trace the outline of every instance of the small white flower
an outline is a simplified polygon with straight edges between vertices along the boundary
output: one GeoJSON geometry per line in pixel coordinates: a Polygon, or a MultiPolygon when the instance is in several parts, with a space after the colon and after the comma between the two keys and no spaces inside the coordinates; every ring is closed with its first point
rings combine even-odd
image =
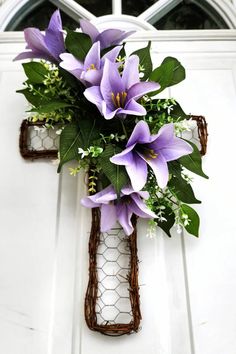
{"type": "Polygon", "coordinates": [[[81,154],[81,159],[85,158],[84,157],[89,155],[89,151],[86,151],[81,148],[78,148],[78,153],[81,154]]]}
{"type": "Polygon", "coordinates": [[[41,127],[37,126],[34,126],[34,130],[39,132],[40,133],[44,133],[46,131],[46,127],[45,126],[41,127]]]}

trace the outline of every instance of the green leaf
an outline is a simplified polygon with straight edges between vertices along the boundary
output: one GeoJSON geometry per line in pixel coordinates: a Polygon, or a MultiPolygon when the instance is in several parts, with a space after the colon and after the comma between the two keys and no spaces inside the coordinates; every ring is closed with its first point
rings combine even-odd
{"type": "Polygon", "coordinates": [[[168,162],[168,169],[170,174],[175,176],[179,178],[181,178],[182,167],[181,166],[178,160],[174,161],[168,162]]]}
{"type": "Polygon", "coordinates": [[[100,156],[99,161],[102,168],[103,172],[109,180],[114,187],[118,195],[119,195],[120,192],[122,187],[128,183],[129,179],[124,166],[120,166],[112,163],[110,160],[111,157],[118,153],[122,151],[121,149],[117,147],[110,144],[111,145],[108,145],[100,156]]]}
{"type": "Polygon", "coordinates": [[[162,91],[166,88],[177,84],[183,80],[185,79],[185,69],[177,59],[172,57],[166,57],[163,61],[161,65],[152,71],[149,78],[150,81],[154,81],[159,83],[161,87],[160,89],[151,94],[152,96],[162,91]]]}
{"type": "Polygon", "coordinates": [[[144,72],[144,75],[142,79],[142,81],[145,81],[149,76],[152,71],[152,62],[150,54],[150,49],[151,43],[149,40],[147,47],[146,47],[139,49],[132,53],[133,54],[138,56],[139,58],[139,63],[144,69],[143,74],[144,72]]]}
{"type": "Polygon", "coordinates": [[[62,131],[60,138],[59,150],[60,156],[60,163],[58,168],[58,172],[60,172],[63,165],[67,162],[73,160],[78,159],[78,149],[80,145],[80,132],[79,127],[78,125],[73,123],[66,126],[65,127],[62,131]]]}
{"type": "Polygon", "coordinates": [[[93,144],[94,144],[95,140],[100,138],[100,127],[99,122],[95,119],[85,116],[87,117],[80,117],[78,121],[79,128],[80,132],[80,139],[81,143],[80,147],[81,147],[86,150],[88,148],[93,144]]]}
{"type": "Polygon", "coordinates": [[[162,214],[166,221],[155,220],[160,228],[170,237],[171,237],[170,230],[173,226],[175,222],[175,215],[172,209],[171,208],[166,206],[164,210],[162,210],[163,214],[162,214]]]}
{"type": "Polygon", "coordinates": [[[196,174],[207,179],[210,178],[203,172],[202,167],[202,160],[201,155],[196,145],[191,142],[188,141],[189,144],[193,147],[193,151],[191,154],[184,156],[177,160],[180,162],[181,166],[182,165],[187,169],[196,174]]]}
{"type": "Polygon", "coordinates": [[[181,120],[185,119],[189,119],[190,116],[185,113],[177,101],[176,104],[177,105],[173,105],[173,109],[171,110],[170,115],[171,117],[177,120],[177,119],[181,119],[181,120]]]}
{"type": "Polygon", "coordinates": [[[179,200],[185,203],[192,204],[198,204],[202,202],[195,198],[195,196],[192,188],[190,184],[185,181],[182,177],[178,177],[178,178],[173,176],[170,180],[168,184],[168,185],[170,188],[172,190],[179,200]]]}
{"type": "Polygon", "coordinates": [[[37,95],[33,95],[32,92],[30,92],[28,88],[24,89],[15,91],[18,93],[22,93],[25,97],[29,103],[30,103],[34,106],[36,106],[36,107],[40,105],[41,101],[41,97],[37,95]]]}
{"type": "Polygon", "coordinates": [[[33,62],[33,61],[31,62],[22,64],[26,75],[31,83],[43,83],[44,79],[45,81],[45,77],[48,73],[48,70],[46,69],[44,65],[38,62],[33,62]]]}
{"type": "Polygon", "coordinates": [[[68,33],[65,40],[66,49],[72,54],[80,60],[83,61],[88,52],[92,45],[92,42],[89,36],[83,33],[71,31],[68,31],[68,33]]]}
{"type": "Polygon", "coordinates": [[[73,75],[64,69],[60,67],[59,68],[59,73],[63,80],[68,86],[72,87],[72,88],[77,90],[77,93],[80,93],[82,97],[82,93],[84,92],[84,87],[78,79],[73,75]],[[80,91],[82,92],[78,92],[78,90],[80,91]]]}
{"type": "Polygon", "coordinates": [[[188,225],[184,226],[188,233],[189,233],[197,237],[198,237],[199,233],[200,218],[195,210],[189,206],[185,204],[182,204],[181,207],[182,212],[185,214],[187,214],[190,220],[190,222],[188,225]]]}
{"type": "Polygon", "coordinates": [[[69,107],[74,107],[72,106],[74,105],[59,101],[52,101],[50,102],[45,104],[39,107],[34,108],[29,111],[33,112],[37,112],[41,114],[46,113],[52,112],[62,108],[69,107]]]}

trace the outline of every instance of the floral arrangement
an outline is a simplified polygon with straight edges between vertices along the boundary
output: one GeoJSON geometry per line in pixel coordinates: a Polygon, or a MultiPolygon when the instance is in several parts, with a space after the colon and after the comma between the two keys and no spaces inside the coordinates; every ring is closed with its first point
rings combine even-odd
{"type": "Polygon", "coordinates": [[[157,225],[169,236],[172,226],[183,227],[191,234],[199,236],[199,217],[196,211],[189,205],[201,202],[195,197],[191,184],[192,179],[186,171],[190,171],[203,177],[208,178],[202,170],[201,156],[197,147],[191,142],[181,138],[180,133],[191,128],[193,123],[174,99],[161,98],[159,94],[166,88],[179,83],[185,78],[185,70],[179,61],[172,57],[166,57],[159,67],[153,68],[150,52],[151,43],[127,56],[125,44],[119,44],[132,33],[114,29],[109,29],[101,32],[87,20],[80,20],[80,31],[63,30],[59,9],[52,16],[48,27],[43,34],[38,28],[26,28],[24,33],[27,44],[25,51],[17,56],[14,60],[33,59],[23,65],[27,79],[24,83],[24,88],[18,91],[24,95],[31,105],[28,119],[33,122],[44,122],[44,127],[60,130],[59,157],[58,173],[68,161],[74,160],[78,163],[75,168],[70,168],[70,174],[75,175],[83,168],[88,174],[88,196],[82,199],[80,203],[89,208],[101,208],[101,232],[108,231],[118,221],[124,230],[125,234],[129,235],[133,232],[132,215],[149,219],[151,233],[157,225]]]}

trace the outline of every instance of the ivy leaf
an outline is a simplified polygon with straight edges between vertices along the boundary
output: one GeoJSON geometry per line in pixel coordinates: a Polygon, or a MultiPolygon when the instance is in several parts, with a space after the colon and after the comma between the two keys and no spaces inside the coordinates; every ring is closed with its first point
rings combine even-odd
{"type": "Polygon", "coordinates": [[[92,45],[92,42],[89,36],[86,34],[69,30],[66,37],[65,41],[66,49],[77,58],[82,61],[84,60],[88,52],[92,45]]]}
{"type": "Polygon", "coordinates": [[[185,226],[184,226],[188,233],[189,233],[197,237],[199,236],[199,231],[200,219],[197,213],[194,209],[189,206],[185,204],[182,204],[181,207],[182,212],[185,214],[187,214],[190,220],[189,224],[185,226]]]}
{"type": "Polygon", "coordinates": [[[57,110],[63,108],[67,107],[71,107],[74,105],[59,101],[52,101],[50,102],[45,104],[39,107],[34,108],[29,111],[32,112],[37,112],[41,114],[45,113],[49,113],[57,110]]]}
{"type": "Polygon", "coordinates": [[[191,142],[187,141],[193,148],[193,152],[190,154],[182,157],[177,160],[180,162],[181,166],[182,165],[187,169],[192,172],[193,172],[198,175],[207,179],[210,178],[203,172],[202,167],[202,160],[201,155],[196,145],[191,142]]]}
{"type": "Polygon", "coordinates": [[[142,81],[145,81],[149,76],[152,71],[152,62],[150,54],[150,51],[151,41],[149,41],[147,47],[141,48],[131,54],[133,55],[137,55],[139,58],[139,63],[144,69],[143,74],[144,72],[144,75],[142,79],[142,81]]]}
{"type": "Polygon", "coordinates": [[[177,59],[172,57],[166,57],[163,61],[161,65],[152,71],[149,78],[150,81],[154,81],[159,83],[161,87],[160,89],[152,93],[151,92],[151,96],[155,95],[160,92],[164,90],[166,88],[177,84],[185,79],[185,69],[177,59]]]}
{"type": "Polygon", "coordinates": [[[59,150],[60,156],[60,164],[59,164],[57,172],[60,172],[62,167],[65,163],[69,161],[78,159],[78,149],[80,145],[80,132],[78,124],[72,124],[65,126],[65,127],[62,131],[60,138],[59,150]]]}
{"type": "Polygon", "coordinates": [[[178,176],[178,178],[173,176],[170,180],[168,184],[168,186],[172,189],[179,200],[185,203],[192,204],[198,204],[202,202],[195,198],[195,196],[192,188],[190,184],[186,182],[183,178],[178,176]]]}
{"type": "Polygon", "coordinates": [[[99,161],[102,168],[103,172],[109,180],[114,187],[118,195],[119,195],[122,187],[128,183],[129,179],[124,166],[117,165],[112,163],[110,160],[111,157],[118,153],[122,151],[123,150],[119,148],[110,144],[111,145],[108,145],[100,156],[99,161]]]}
{"type": "Polygon", "coordinates": [[[171,208],[166,206],[164,210],[161,211],[163,212],[162,214],[166,221],[155,220],[160,228],[170,237],[171,237],[170,230],[173,226],[175,222],[175,215],[172,209],[171,208]]]}
{"type": "Polygon", "coordinates": [[[28,62],[30,63],[26,63],[22,64],[24,70],[26,75],[31,83],[36,83],[38,84],[43,83],[44,79],[45,81],[45,77],[48,73],[48,70],[46,69],[44,65],[38,62],[28,62]]]}

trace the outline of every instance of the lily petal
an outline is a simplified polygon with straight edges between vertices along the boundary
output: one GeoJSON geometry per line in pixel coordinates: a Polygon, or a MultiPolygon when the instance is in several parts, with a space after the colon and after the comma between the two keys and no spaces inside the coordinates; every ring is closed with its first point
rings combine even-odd
{"type": "Polygon", "coordinates": [[[59,55],[65,51],[64,39],[62,29],[62,23],[61,19],[60,12],[59,10],[56,10],[51,17],[49,25],[45,32],[45,42],[50,52],[57,61],[59,59],[59,55]]]}
{"type": "Polygon", "coordinates": [[[101,49],[107,48],[113,45],[116,45],[120,43],[123,39],[123,38],[127,38],[122,36],[127,33],[118,29],[108,29],[103,31],[97,36],[96,40],[101,42],[101,49]]]}
{"type": "Polygon", "coordinates": [[[95,26],[92,23],[85,19],[81,19],[80,22],[80,26],[82,30],[82,32],[88,35],[92,40],[92,42],[95,42],[99,34],[99,32],[95,26]]]}
{"type": "Polygon", "coordinates": [[[24,34],[25,40],[27,43],[27,48],[38,52],[38,53],[46,51],[48,55],[51,53],[48,53],[48,49],[45,43],[45,38],[44,36],[39,29],[35,28],[27,28],[24,30],[24,34]]]}
{"type": "Polygon", "coordinates": [[[134,153],[133,156],[133,163],[128,165],[126,165],[126,170],[129,176],[131,182],[132,188],[133,186],[134,191],[140,191],[144,186],[146,182],[147,178],[147,165],[145,161],[141,158],[140,158],[138,154],[134,153]]]}
{"type": "Polygon", "coordinates": [[[60,54],[60,59],[62,60],[59,65],[61,67],[66,70],[72,74],[78,79],[80,79],[83,68],[83,63],[73,56],[72,54],[68,53],[62,53],[64,54],[60,54]]]}
{"type": "Polygon", "coordinates": [[[132,151],[135,145],[134,143],[133,145],[126,148],[126,149],[110,158],[110,161],[115,164],[120,165],[128,165],[133,164],[133,153],[132,151]]]}
{"type": "Polygon", "coordinates": [[[138,143],[142,144],[147,143],[150,141],[150,132],[148,124],[144,121],[140,120],[136,125],[127,143],[127,147],[132,145],[138,143]]]}
{"type": "Polygon", "coordinates": [[[138,83],[140,82],[139,75],[139,68],[138,70],[139,64],[139,57],[136,55],[131,55],[125,63],[123,72],[122,77],[122,78],[127,89],[130,89],[133,85],[138,83]]]}
{"type": "Polygon", "coordinates": [[[164,157],[160,153],[157,158],[151,159],[146,159],[144,156],[143,158],[152,169],[154,173],[159,187],[162,188],[166,187],[168,180],[169,175],[167,162],[166,161],[164,157]]]}
{"type": "Polygon", "coordinates": [[[131,235],[134,229],[132,224],[131,219],[133,213],[132,212],[128,207],[127,204],[126,204],[121,203],[117,205],[117,218],[120,224],[123,228],[125,234],[127,235],[131,235]]]}
{"type": "Polygon", "coordinates": [[[193,150],[192,146],[183,140],[179,138],[175,137],[173,140],[172,144],[168,145],[167,147],[163,147],[160,151],[161,151],[161,153],[166,160],[167,161],[172,161],[177,159],[181,157],[182,156],[191,154],[193,151],[193,150]]]}
{"type": "Polygon", "coordinates": [[[160,86],[158,83],[150,82],[139,82],[135,84],[129,89],[127,99],[127,103],[130,99],[134,98],[133,99],[137,100],[146,94],[157,90],[161,87],[160,86]]]}
{"type": "Polygon", "coordinates": [[[122,109],[121,113],[135,115],[142,116],[146,115],[146,109],[140,104],[133,99],[132,99],[126,104],[124,109],[122,109]]]}
{"type": "Polygon", "coordinates": [[[101,113],[102,111],[102,106],[103,98],[100,91],[100,87],[98,86],[93,86],[88,88],[84,91],[84,95],[87,99],[89,101],[96,105],[100,111],[101,113]]]}
{"type": "Polygon", "coordinates": [[[156,218],[156,214],[150,210],[147,206],[142,200],[138,194],[139,193],[134,193],[131,195],[131,199],[134,201],[130,204],[130,208],[132,208],[133,212],[134,213],[138,216],[142,217],[143,218],[156,218]]]}
{"type": "Polygon", "coordinates": [[[115,224],[117,219],[116,210],[116,206],[115,208],[114,204],[110,204],[106,205],[104,203],[101,207],[101,217],[100,226],[101,232],[106,232],[110,230],[115,224]]]}
{"type": "Polygon", "coordinates": [[[117,67],[115,63],[113,63],[107,59],[105,59],[105,62],[103,72],[103,76],[101,82],[101,87],[100,85],[102,95],[107,105],[113,110],[113,108],[115,109],[114,103],[112,100],[112,93],[115,95],[120,92],[125,91],[125,88],[121,78],[118,71],[117,67]]]}
{"type": "Polygon", "coordinates": [[[113,186],[111,185],[109,185],[109,186],[92,196],[95,197],[96,202],[99,203],[103,204],[105,203],[109,203],[109,202],[114,200],[117,199],[117,194],[116,194],[113,186]]]}
{"type": "Polygon", "coordinates": [[[102,60],[103,66],[105,62],[105,59],[107,59],[111,61],[111,62],[115,62],[116,59],[119,53],[122,48],[122,46],[116,46],[116,47],[109,51],[103,56],[102,60]]]}
{"type": "Polygon", "coordinates": [[[95,42],[97,43],[94,43],[88,52],[85,58],[84,65],[84,69],[85,71],[91,69],[91,66],[94,66],[95,69],[100,69],[100,42],[95,42]]]}

